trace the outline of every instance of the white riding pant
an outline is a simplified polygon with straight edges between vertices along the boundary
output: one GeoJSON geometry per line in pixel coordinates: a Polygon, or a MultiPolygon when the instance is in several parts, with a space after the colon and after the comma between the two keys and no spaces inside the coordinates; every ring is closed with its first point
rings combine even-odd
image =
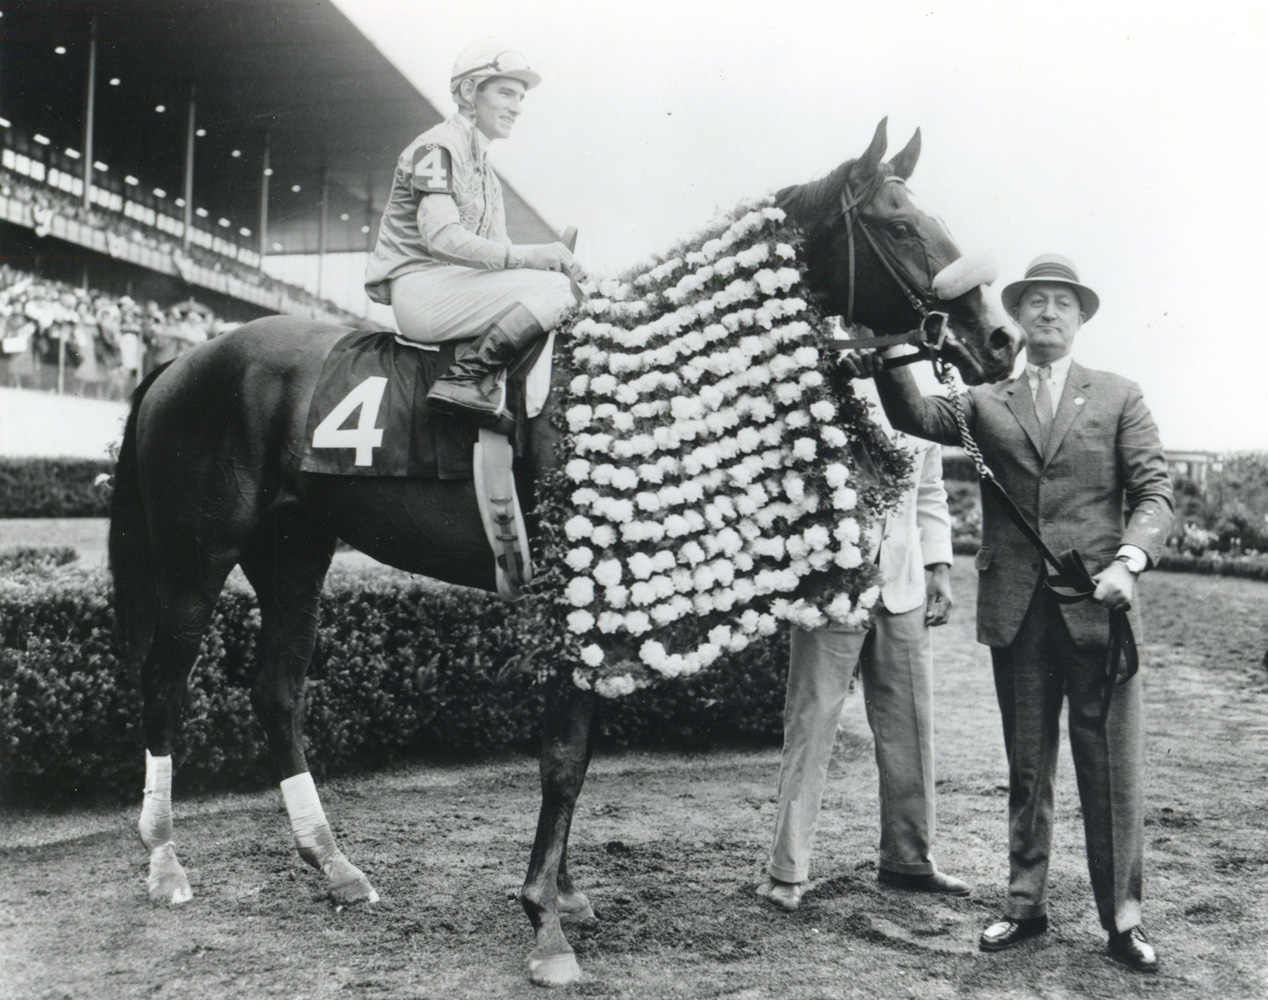
{"type": "MultiPolygon", "coordinates": [[[[873,733],[880,781],[880,868],[899,873],[928,874],[937,870],[931,852],[935,823],[931,642],[922,607],[896,615],[878,607],[873,640],[860,663],[867,717],[873,733]]],[[[779,775],[776,826],[768,871],[773,878],[787,882],[806,882],[832,749],[856,662],[860,660],[865,635],[824,629],[811,631],[793,627],[784,721],[784,744],[779,775]]]]}
{"type": "Polygon", "coordinates": [[[564,273],[532,269],[484,270],[456,265],[447,265],[407,273],[391,281],[391,303],[399,331],[408,339],[432,344],[478,337],[511,306],[521,304],[531,312],[545,331],[555,328],[575,305],[569,277],[564,273]]]}

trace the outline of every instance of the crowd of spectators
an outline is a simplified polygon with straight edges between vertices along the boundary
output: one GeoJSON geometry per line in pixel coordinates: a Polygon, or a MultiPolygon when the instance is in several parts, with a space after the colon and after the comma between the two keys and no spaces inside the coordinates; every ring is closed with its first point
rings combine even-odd
{"type": "Polygon", "coordinates": [[[0,367],[4,385],[17,388],[60,388],[82,395],[117,398],[131,390],[149,370],[176,357],[182,351],[236,327],[237,323],[226,322],[192,298],[163,309],[154,301],[140,303],[129,297],[89,291],[0,264],[0,322],[3,334],[0,367]]]}
{"type": "MultiPolygon", "coordinates": [[[[46,183],[38,182],[11,169],[1,168],[0,173],[0,196],[31,205],[35,233],[42,238],[50,234],[55,215],[149,248],[170,257],[178,267],[182,260],[188,260],[208,270],[233,276],[251,285],[287,295],[294,301],[329,312],[339,312],[335,307],[306,289],[274,278],[258,268],[237,259],[238,249],[232,242],[217,239],[215,245],[221,247],[221,252],[191,243],[186,247],[180,238],[114,210],[97,205],[86,207],[80,198],[46,183]]],[[[259,257],[252,252],[248,255],[254,262],[259,257]]]]}

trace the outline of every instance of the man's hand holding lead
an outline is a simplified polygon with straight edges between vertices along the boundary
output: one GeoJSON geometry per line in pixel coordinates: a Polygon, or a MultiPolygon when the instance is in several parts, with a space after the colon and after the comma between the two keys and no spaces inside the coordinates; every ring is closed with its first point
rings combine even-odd
{"type": "Polygon", "coordinates": [[[1112,610],[1129,610],[1134,599],[1136,577],[1125,563],[1115,560],[1093,577],[1096,587],[1092,598],[1112,610]]]}

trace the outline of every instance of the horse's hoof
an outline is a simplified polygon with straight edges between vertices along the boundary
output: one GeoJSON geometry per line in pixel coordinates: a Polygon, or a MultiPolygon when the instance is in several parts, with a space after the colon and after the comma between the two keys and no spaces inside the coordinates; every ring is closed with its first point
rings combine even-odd
{"type": "Polygon", "coordinates": [[[185,872],[176,857],[174,847],[169,841],[151,852],[150,870],[147,880],[147,890],[151,902],[162,905],[179,905],[192,900],[192,890],[185,872]]]}
{"type": "Polygon", "coordinates": [[[331,886],[331,896],[336,905],[343,906],[359,904],[373,904],[379,901],[379,894],[363,876],[359,879],[331,886]]]}
{"type": "Polygon", "coordinates": [[[350,862],[341,852],[324,870],[331,883],[330,888],[331,897],[337,906],[344,906],[365,903],[371,904],[379,901],[379,896],[362,871],[350,862]]]}
{"type": "Polygon", "coordinates": [[[531,982],[535,985],[547,987],[561,987],[577,983],[581,978],[581,971],[573,952],[551,955],[541,958],[529,957],[528,964],[531,982]]]}

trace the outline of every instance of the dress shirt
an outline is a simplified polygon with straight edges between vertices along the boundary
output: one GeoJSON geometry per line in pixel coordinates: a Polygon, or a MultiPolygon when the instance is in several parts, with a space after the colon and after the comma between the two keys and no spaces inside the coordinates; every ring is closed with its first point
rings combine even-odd
{"type": "MultiPolygon", "coordinates": [[[[1049,385],[1054,415],[1059,406],[1072,361],[1072,356],[1068,354],[1050,364],[1051,372],[1049,380],[1049,385]]],[[[1033,403],[1037,394],[1039,379],[1039,367],[1026,362],[1025,373],[1030,389],[1033,403]]]]}

